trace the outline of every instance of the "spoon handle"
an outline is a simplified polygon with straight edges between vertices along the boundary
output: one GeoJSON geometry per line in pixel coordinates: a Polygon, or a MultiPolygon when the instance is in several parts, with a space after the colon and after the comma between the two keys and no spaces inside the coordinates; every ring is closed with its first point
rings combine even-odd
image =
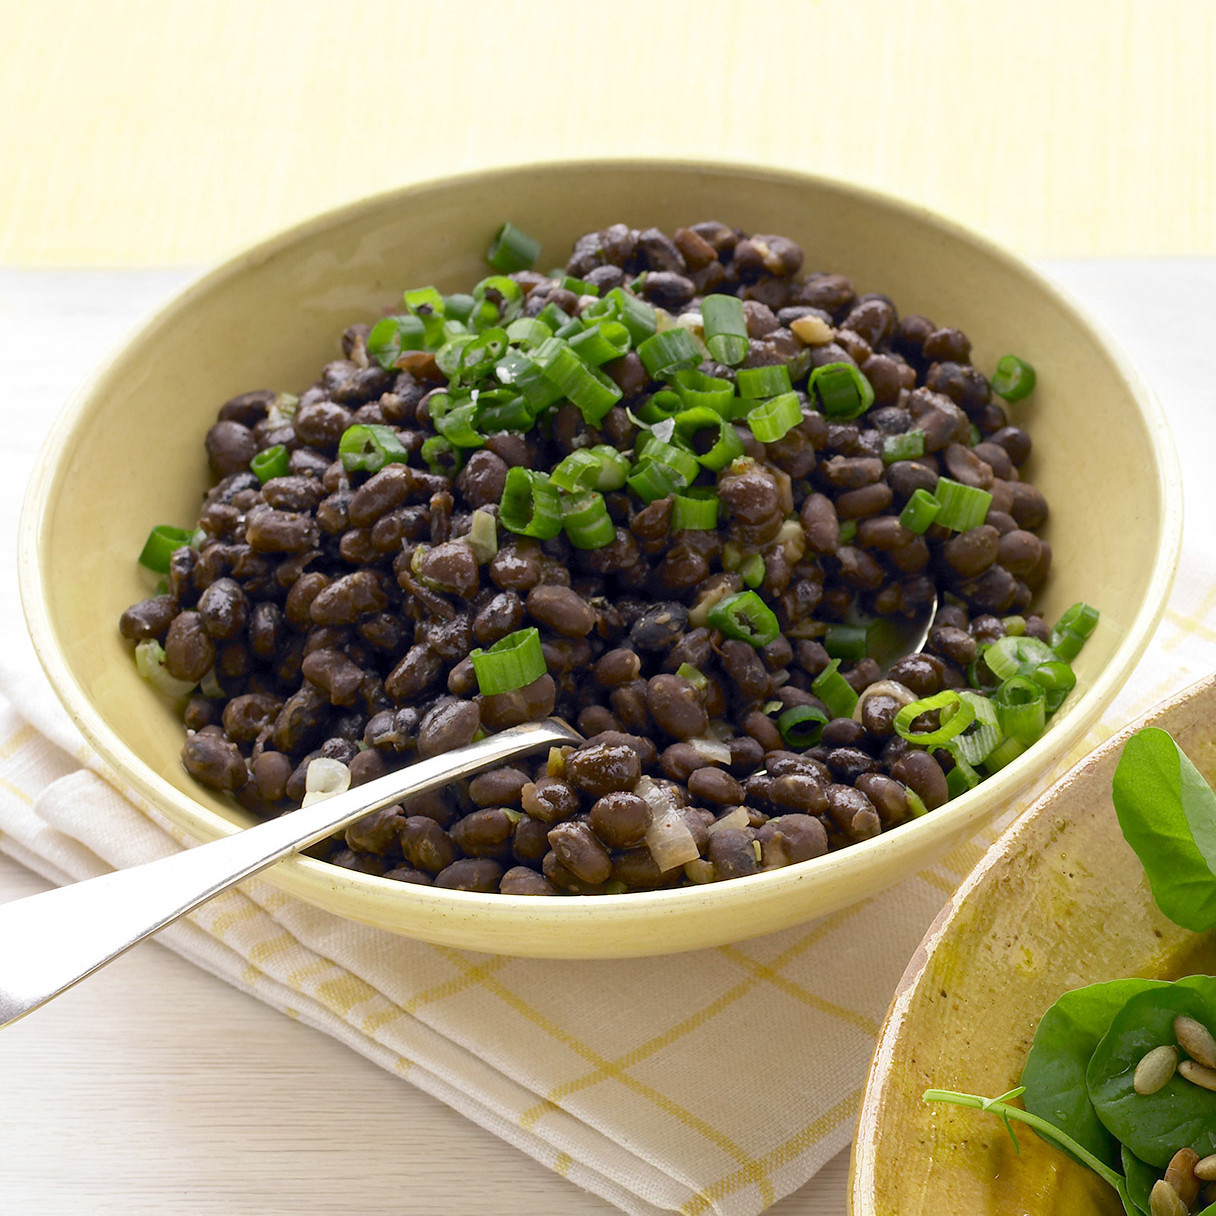
{"type": "Polygon", "coordinates": [[[507,729],[473,744],[419,762],[313,804],[223,838],[153,861],[0,905],[0,1027],[24,1016],[144,939],[227,888],[292,853],[316,843],[370,813],[408,797],[438,788],[548,745],[581,742],[581,737],[558,718],[507,729]]]}

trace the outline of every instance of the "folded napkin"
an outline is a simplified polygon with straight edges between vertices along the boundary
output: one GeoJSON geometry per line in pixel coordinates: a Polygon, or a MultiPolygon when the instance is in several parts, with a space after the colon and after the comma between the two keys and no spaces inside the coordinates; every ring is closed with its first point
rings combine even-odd
{"type": "MultiPolygon", "coordinates": [[[[806,926],[721,948],[660,958],[601,962],[560,962],[496,957],[418,943],[342,920],[284,894],[260,878],[247,881],[161,933],[158,940],[210,972],[334,1037],[440,1099],[560,1174],[629,1213],[706,1212],[751,1216],[801,1186],[849,1142],[873,1044],[898,978],[933,917],[994,836],[995,828],[894,889],[806,926]]],[[[190,841],[109,773],[74,730],[26,650],[17,648],[0,681],[0,850],[59,884],[169,854],[190,841]]],[[[1202,552],[1188,552],[1161,628],[1137,671],[1104,719],[1058,768],[1060,772],[1151,704],[1216,668],[1216,567],[1202,552]]]]}

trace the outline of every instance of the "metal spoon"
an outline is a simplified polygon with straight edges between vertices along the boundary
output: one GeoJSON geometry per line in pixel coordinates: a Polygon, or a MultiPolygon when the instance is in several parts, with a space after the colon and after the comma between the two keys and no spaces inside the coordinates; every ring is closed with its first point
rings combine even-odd
{"type": "Polygon", "coordinates": [[[550,745],[582,742],[582,737],[562,720],[552,718],[504,730],[466,747],[425,760],[233,835],[150,862],[0,905],[0,1027],[19,1019],[109,962],[140,941],[241,880],[404,797],[433,790],[550,745]]]}
{"type": "MultiPolygon", "coordinates": [[[[468,746],[414,764],[324,800],[220,839],[150,862],[0,905],[0,1028],[29,1013],[138,943],[234,884],[348,826],[368,814],[409,797],[441,787],[547,746],[582,742],[582,736],[561,719],[553,718],[510,728],[468,746]]],[[[876,657],[884,670],[901,655],[914,653],[923,646],[936,611],[936,599],[921,618],[893,623],[892,634],[876,657]]]]}

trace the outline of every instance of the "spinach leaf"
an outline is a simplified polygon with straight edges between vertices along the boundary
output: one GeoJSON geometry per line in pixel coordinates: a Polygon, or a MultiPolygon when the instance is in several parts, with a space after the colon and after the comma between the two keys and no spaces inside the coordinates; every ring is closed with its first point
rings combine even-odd
{"type": "Polygon", "coordinates": [[[1122,833],[1141,860],[1155,900],[1162,912],[1178,925],[1197,932],[1216,927],[1216,794],[1166,731],[1148,727],[1131,736],[1124,747],[1113,779],[1113,799],[1122,833]]]}
{"type": "Polygon", "coordinates": [[[1177,1075],[1154,1095],[1139,1095],[1132,1089],[1135,1066],[1154,1047],[1174,1044],[1173,1021],[1178,1014],[1186,1014],[1209,1026],[1216,1023],[1216,977],[1194,976],[1182,981],[1143,992],[1128,1000],[1093,1053],[1087,1072],[1087,1085],[1094,1108],[1105,1127],[1145,1163],[1163,1169],[1177,1150],[1188,1145],[1202,1157],[1216,1152],[1216,1092],[1203,1089],[1177,1075]]]}
{"type": "Polygon", "coordinates": [[[1162,980],[1120,979],[1072,990],[1061,995],[1041,1018],[1020,1079],[1025,1091],[1022,1098],[1027,1109],[1063,1131],[1098,1158],[1115,1166],[1119,1155],[1115,1139],[1099,1119],[1091,1101],[1086,1082],[1086,1072],[1091,1056],[1115,1017],[1132,996],[1152,988],[1166,986],[1162,980]]]}
{"type": "Polygon", "coordinates": [[[1129,1199],[1141,1211],[1147,1215],[1150,1211],[1150,1194],[1155,1183],[1164,1176],[1164,1171],[1150,1166],[1134,1155],[1124,1144],[1121,1148],[1122,1166],[1129,1199]]]}

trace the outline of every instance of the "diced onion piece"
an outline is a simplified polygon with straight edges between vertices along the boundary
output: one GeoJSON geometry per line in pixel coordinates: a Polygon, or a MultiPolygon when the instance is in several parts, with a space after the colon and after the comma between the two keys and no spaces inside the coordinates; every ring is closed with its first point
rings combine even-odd
{"type": "Polygon", "coordinates": [[[325,757],[317,757],[310,762],[306,771],[305,782],[306,791],[301,806],[305,807],[350,789],[351,773],[347,765],[333,758],[325,757]]]}
{"type": "Polygon", "coordinates": [[[698,858],[685,864],[684,869],[685,876],[690,882],[701,885],[715,881],[715,871],[712,863],[706,859],[698,857],[698,858]]]}
{"type": "Polygon", "coordinates": [[[734,828],[743,829],[747,827],[750,821],[750,816],[746,807],[738,806],[721,816],[708,826],[708,833],[712,835],[717,831],[734,828]]]}
{"type": "Polygon", "coordinates": [[[645,836],[647,846],[659,870],[665,873],[698,858],[700,854],[694,838],[679,808],[664,790],[648,777],[642,777],[633,791],[651,806],[652,819],[645,836]]]}
{"type": "Polygon", "coordinates": [[[725,743],[705,737],[695,737],[687,740],[700,756],[707,761],[725,766],[730,764],[731,760],[730,748],[725,743]]]}
{"type": "Polygon", "coordinates": [[[160,643],[153,639],[147,639],[137,644],[135,650],[135,661],[138,674],[164,695],[174,698],[186,696],[195,688],[194,683],[174,678],[164,666],[164,651],[160,643]]]}

